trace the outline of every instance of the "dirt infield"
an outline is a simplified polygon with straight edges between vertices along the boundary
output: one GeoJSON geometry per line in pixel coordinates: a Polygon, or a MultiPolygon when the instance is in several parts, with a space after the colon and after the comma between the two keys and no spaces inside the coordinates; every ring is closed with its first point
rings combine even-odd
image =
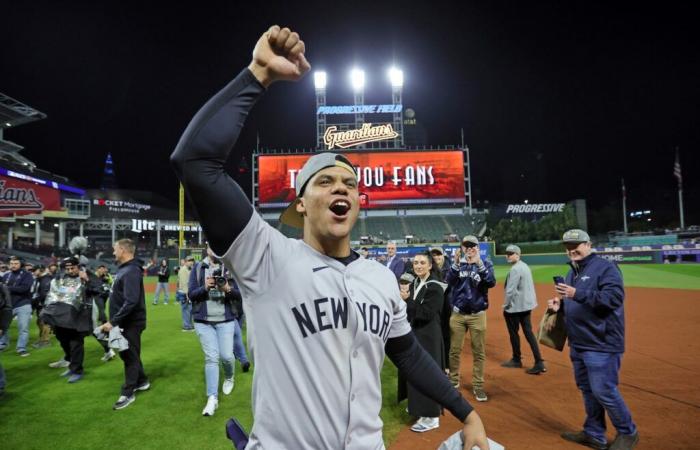
{"type": "MultiPolygon", "coordinates": [[[[700,449],[700,322],[700,291],[640,288],[628,288],[626,304],[626,350],[621,369],[621,391],[639,428],[641,439],[638,449],[700,449]]],[[[474,402],[470,389],[471,355],[467,342],[462,360],[462,392],[477,408],[485,423],[489,436],[509,449],[574,449],[583,447],[563,441],[559,436],[561,430],[581,430],[584,417],[582,398],[574,382],[567,346],[562,354],[546,347],[542,350],[549,372],[538,376],[527,375],[521,369],[504,369],[499,364],[511,357],[508,335],[500,308],[503,292],[502,284],[491,291],[491,305],[488,315],[486,385],[489,401],[485,403],[474,402]]],[[[408,427],[401,431],[391,450],[436,449],[442,440],[460,428],[460,424],[447,412],[441,419],[441,428],[422,434],[411,432],[408,427]]],[[[552,286],[538,284],[537,289],[540,305],[533,315],[533,322],[538,324],[546,306],[543,300],[552,296],[552,286]]],[[[521,336],[521,347],[525,365],[532,365],[532,356],[526,341],[521,336]]],[[[614,428],[608,423],[608,439],[614,438],[614,428]]]]}

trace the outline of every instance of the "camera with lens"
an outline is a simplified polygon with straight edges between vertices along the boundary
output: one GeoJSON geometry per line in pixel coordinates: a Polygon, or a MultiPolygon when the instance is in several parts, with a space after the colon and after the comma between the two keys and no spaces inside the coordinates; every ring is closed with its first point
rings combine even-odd
{"type": "Polygon", "coordinates": [[[213,271],[211,276],[215,279],[215,284],[217,288],[222,289],[226,286],[227,282],[226,278],[222,276],[222,272],[221,269],[217,269],[213,271]]]}

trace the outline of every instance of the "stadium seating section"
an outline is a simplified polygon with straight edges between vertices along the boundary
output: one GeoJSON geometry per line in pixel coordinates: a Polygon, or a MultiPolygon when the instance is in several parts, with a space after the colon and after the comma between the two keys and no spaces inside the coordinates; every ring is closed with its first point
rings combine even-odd
{"type": "MultiPolygon", "coordinates": [[[[466,234],[479,233],[485,222],[485,216],[481,215],[464,216],[460,215],[436,215],[432,216],[392,216],[360,218],[353,230],[351,236],[351,241],[359,241],[363,237],[373,237],[378,244],[391,240],[403,241],[409,234],[413,236],[412,243],[444,242],[449,240],[450,235],[462,236],[466,234]]],[[[267,220],[270,224],[278,229],[287,236],[296,238],[301,237],[301,232],[280,223],[276,220],[267,220]]]]}

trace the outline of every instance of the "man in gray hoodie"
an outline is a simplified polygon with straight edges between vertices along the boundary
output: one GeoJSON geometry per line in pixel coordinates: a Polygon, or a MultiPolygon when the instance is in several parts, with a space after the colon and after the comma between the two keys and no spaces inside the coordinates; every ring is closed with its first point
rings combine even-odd
{"type": "Polygon", "coordinates": [[[535,362],[534,366],[525,372],[536,375],[547,371],[540,353],[537,341],[532,331],[531,318],[531,311],[537,307],[536,295],[531,271],[528,265],[521,260],[521,249],[515,245],[508,245],[506,249],[506,260],[513,265],[505,281],[504,315],[510,338],[512,349],[512,359],[500,365],[504,367],[513,368],[522,368],[522,363],[518,330],[521,326],[534,355],[535,362]]]}

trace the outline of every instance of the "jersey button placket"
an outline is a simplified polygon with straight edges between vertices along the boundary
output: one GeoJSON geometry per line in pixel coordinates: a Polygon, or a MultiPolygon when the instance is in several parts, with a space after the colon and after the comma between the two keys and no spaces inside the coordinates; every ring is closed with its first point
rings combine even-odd
{"type": "Polygon", "coordinates": [[[348,294],[350,302],[352,314],[355,314],[357,319],[354,337],[355,341],[351,349],[350,358],[350,370],[351,374],[350,385],[350,395],[348,399],[349,410],[349,424],[345,442],[346,446],[350,446],[352,439],[351,434],[353,431],[356,421],[355,416],[358,413],[354,410],[358,407],[354,403],[356,396],[354,392],[359,378],[357,371],[356,364],[358,364],[359,353],[358,349],[361,345],[363,336],[361,330],[362,326],[361,322],[362,320],[355,306],[355,294],[356,290],[351,287],[348,281],[348,275],[346,271],[344,278],[345,289],[348,294]]]}

